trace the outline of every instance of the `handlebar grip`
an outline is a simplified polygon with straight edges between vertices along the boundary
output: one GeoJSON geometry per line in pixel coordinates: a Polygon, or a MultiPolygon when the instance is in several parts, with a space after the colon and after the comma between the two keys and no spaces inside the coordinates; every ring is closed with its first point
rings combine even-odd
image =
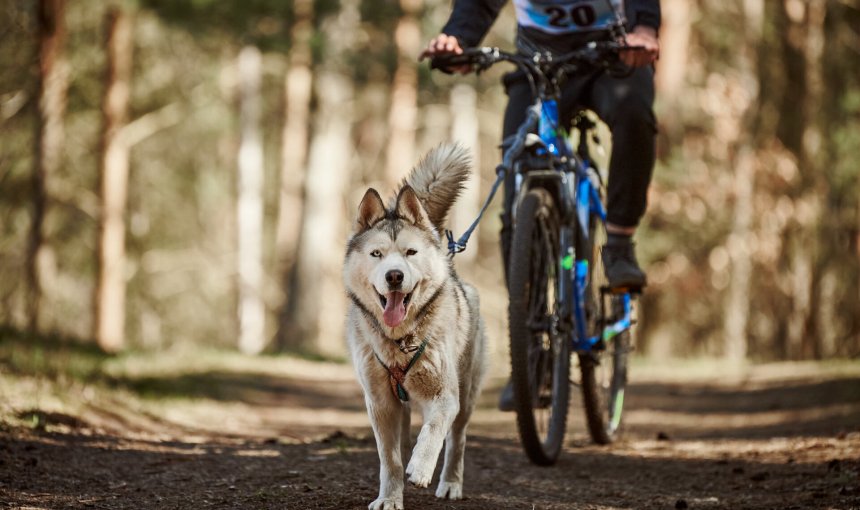
{"type": "Polygon", "coordinates": [[[465,48],[461,54],[445,54],[437,55],[431,58],[430,63],[431,69],[437,69],[450,74],[450,68],[461,66],[470,66],[470,67],[487,65],[492,62],[492,55],[494,48],[473,47],[475,48],[465,48]]]}
{"type": "Polygon", "coordinates": [[[471,55],[465,54],[447,54],[434,56],[430,60],[430,68],[433,69],[442,71],[451,74],[450,68],[465,65],[470,65],[474,64],[474,59],[471,55]]]}

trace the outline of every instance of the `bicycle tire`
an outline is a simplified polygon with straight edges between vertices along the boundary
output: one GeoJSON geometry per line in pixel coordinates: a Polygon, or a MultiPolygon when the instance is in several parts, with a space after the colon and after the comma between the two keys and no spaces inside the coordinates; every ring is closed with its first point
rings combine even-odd
{"type": "Polygon", "coordinates": [[[629,332],[624,332],[614,338],[608,352],[598,356],[588,353],[579,355],[581,379],[581,389],[589,433],[595,443],[602,445],[610,444],[621,436],[623,421],[623,407],[627,381],[627,353],[629,342],[629,332]],[[604,378],[598,375],[600,366],[608,363],[608,384],[604,383],[604,378]]]}
{"type": "MultiPolygon", "coordinates": [[[[629,328],[610,340],[608,345],[602,345],[602,349],[593,349],[578,356],[581,381],[580,385],[589,433],[595,443],[603,445],[610,444],[620,436],[622,431],[624,398],[627,384],[628,366],[627,359],[631,341],[631,332],[629,328]]],[[[600,335],[604,327],[610,320],[606,315],[606,306],[601,302],[604,298],[600,289],[606,282],[600,251],[605,240],[605,233],[598,218],[592,218],[589,227],[589,236],[586,242],[589,268],[586,297],[590,302],[585,305],[589,311],[587,332],[589,336],[600,335]]],[[[610,318],[624,312],[620,296],[610,295],[610,318]]]]}
{"type": "Polygon", "coordinates": [[[552,465],[558,459],[566,430],[570,391],[570,354],[568,342],[557,332],[558,309],[557,282],[560,270],[559,223],[557,208],[550,194],[542,189],[529,190],[519,205],[513,232],[509,268],[509,318],[510,348],[512,369],[511,376],[518,429],[523,447],[529,459],[537,465],[552,465]]]}

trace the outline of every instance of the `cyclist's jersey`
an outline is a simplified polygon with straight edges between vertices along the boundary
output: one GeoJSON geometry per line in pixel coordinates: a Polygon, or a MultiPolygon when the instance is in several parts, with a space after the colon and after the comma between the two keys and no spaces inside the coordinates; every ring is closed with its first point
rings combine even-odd
{"type": "MultiPolygon", "coordinates": [[[[567,51],[580,44],[599,38],[613,17],[612,8],[617,9],[625,19],[628,30],[638,25],[660,29],[660,0],[514,0],[520,33],[540,45],[558,46],[558,50],[567,51]]],[[[478,46],[502,8],[509,0],[453,0],[453,10],[441,33],[455,36],[463,47],[478,46]]]]}
{"type": "Polygon", "coordinates": [[[517,21],[519,26],[528,29],[535,29],[548,34],[567,34],[589,32],[605,29],[617,22],[619,18],[624,19],[624,0],[514,0],[517,21]]]}

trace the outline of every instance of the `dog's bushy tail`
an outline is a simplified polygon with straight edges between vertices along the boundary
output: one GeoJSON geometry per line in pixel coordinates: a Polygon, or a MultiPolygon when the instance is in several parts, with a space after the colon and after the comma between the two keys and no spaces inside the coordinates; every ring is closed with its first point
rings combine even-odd
{"type": "Polygon", "coordinates": [[[462,145],[455,143],[446,143],[438,146],[427,153],[411,171],[402,184],[411,186],[414,190],[426,211],[431,222],[440,233],[444,228],[447,215],[452,205],[463,189],[471,171],[471,158],[468,152],[462,145]]]}

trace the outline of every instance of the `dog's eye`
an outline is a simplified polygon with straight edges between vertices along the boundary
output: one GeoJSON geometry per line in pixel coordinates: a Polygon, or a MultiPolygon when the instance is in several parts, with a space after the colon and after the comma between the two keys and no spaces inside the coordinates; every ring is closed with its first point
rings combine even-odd
{"type": "Polygon", "coordinates": [[[417,254],[417,250],[413,249],[408,249],[406,252],[406,256],[411,256],[417,254]]]}
{"type": "Polygon", "coordinates": [[[378,258],[382,258],[382,254],[380,250],[376,249],[378,250],[374,250],[369,254],[373,257],[378,258]]]}

